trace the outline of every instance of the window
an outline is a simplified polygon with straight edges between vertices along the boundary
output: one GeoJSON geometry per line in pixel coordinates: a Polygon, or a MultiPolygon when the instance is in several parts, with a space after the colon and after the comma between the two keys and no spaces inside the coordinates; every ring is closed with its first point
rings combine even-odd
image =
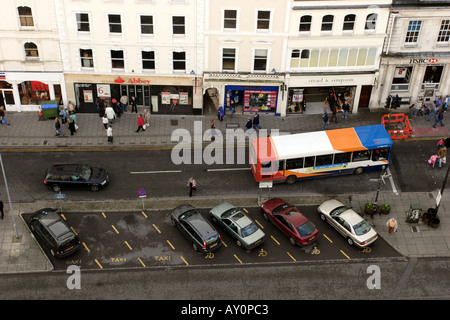
{"type": "Polygon", "coordinates": [[[303,164],[304,158],[298,158],[294,159],[290,159],[286,160],[286,170],[299,169],[303,168],[303,164]]]}
{"type": "Polygon", "coordinates": [[[148,34],[152,35],[154,33],[153,16],[140,16],[141,30],[141,34],[148,34]]]}
{"type": "Polygon", "coordinates": [[[298,68],[300,63],[300,50],[293,50],[291,54],[291,63],[290,67],[293,68],[298,68]]]}
{"type": "Polygon", "coordinates": [[[414,21],[409,21],[408,29],[406,35],[405,42],[408,43],[417,43],[419,34],[420,32],[422,21],[418,20],[412,20],[414,21]]]}
{"type": "Polygon", "coordinates": [[[372,160],[375,161],[387,160],[389,153],[389,148],[383,148],[379,149],[374,149],[372,153],[372,160]]]}
{"type": "Polygon", "coordinates": [[[186,57],[185,52],[173,52],[173,70],[176,71],[185,71],[186,67],[186,57]]]}
{"type": "Polygon", "coordinates": [[[121,21],[121,17],[120,15],[110,14],[108,15],[109,25],[109,29],[110,33],[122,33],[121,21]]]}
{"type": "Polygon", "coordinates": [[[365,30],[374,30],[376,29],[376,25],[378,17],[378,14],[374,13],[371,13],[366,16],[365,30]]]}
{"type": "Polygon", "coordinates": [[[172,18],[173,34],[176,35],[185,35],[185,17],[183,16],[174,16],[172,18]]]}
{"type": "Polygon", "coordinates": [[[333,15],[327,15],[323,17],[322,22],[321,31],[331,31],[332,29],[334,17],[333,15]]]}
{"type": "Polygon", "coordinates": [[[331,154],[327,155],[317,156],[316,159],[316,166],[320,166],[331,165],[333,162],[333,155],[331,154]]]}
{"type": "Polygon", "coordinates": [[[312,17],[309,15],[305,15],[300,18],[299,31],[302,32],[309,32],[311,28],[312,17]]]}
{"type": "Polygon", "coordinates": [[[142,60],[143,70],[155,70],[155,55],[154,51],[142,51],[142,60]]]}
{"type": "Polygon", "coordinates": [[[27,26],[34,26],[33,18],[31,8],[23,6],[19,7],[18,8],[19,19],[20,21],[20,25],[24,27],[27,26]]]}
{"type": "Polygon", "coordinates": [[[270,26],[270,11],[258,11],[257,16],[257,30],[269,30],[270,26]]]}
{"type": "Polygon", "coordinates": [[[237,10],[224,10],[224,29],[236,29],[237,27],[237,10]]]}
{"type": "Polygon", "coordinates": [[[437,42],[448,42],[450,37],[450,20],[442,20],[440,29],[438,37],[437,42]]]}
{"type": "Polygon", "coordinates": [[[353,154],[353,160],[354,162],[361,161],[369,160],[371,155],[371,154],[370,150],[365,150],[361,151],[355,151],[353,154]]]}
{"type": "Polygon", "coordinates": [[[329,50],[326,49],[322,49],[320,54],[319,67],[327,67],[328,63],[329,54],[329,50]]]}
{"type": "Polygon", "coordinates": [[[306,49],[304,50],[302,50],[301,54],[300,63],[300,67],[308,67],[310,55],[310,51],[306,49]]]}
{"type": "Polygon", "coordinates": [[[236,49],[232,48],[224,48],[222,52],[222,70],[229,71],[235,71],[235,65],[236,53],[236,49]]]}
{"type": "Polygon", "coordinates": [[[93,55],[92,49],[80,49],[81,67],[86,68],[94,68],[93,55]]]}
{"type": "Polygon", "coordinates": [[[304,166],[305,168],[310,167],[314,167],[314,163],[315,157],[305,157],[304,166]]]}
{"type": "Polygon", "coordinates": [[[409,90],[410,81],[413,68],[412,66],[398,66],[395,70],[395,71],[392,83],[391,90],[409,90]]]}
{"type": "Polygon", "coordinates": [[[267,63],[267,49],[257,49],[255,50],[254,63],[254,71],[266,71],[267,63]]]}
{"type": "Polygon", "coordinates": [[[442,66],[436,65],[432,65],[434,66],[427,66],[425,72],[424,78],[423,79],[423,83],[432,84],[433,84],[434,82],[436,90],[438,87],[440,82],[444,67],[442,66]]]}
{"type": "Polygon", "coordinates": [[[86,13],[78,13],[76,14],[77,26],[77,30],[80,31],[85,32],[89,32],[90,30],[89,19],[89,15],[86,13]]]}
{"type": "Polygon", "coordinates": [[[39,56],[38,52],[38,48],[37,48],[36,44],[35,44],[31,42],[26,42],[24,46],[26,57],[27,58],[38,58],[39,56]]]}
{"type": "Polygon", "coordinates": [[[350,152],[346,152],[348,153],[341,153],[335,154],[335,158],[334,163],[336,164],[347,163],[351,161],[351,157],[352,153],[350,152]]]}
{"type": "Polygon", "coordinates": [[[123,69],[124,67],[124,55],[122,50],[111,50],[111,60],[112,68],[115,69],[123,69]]]}
{"type": "Polygon", "coordinates": [[[350,15],[346,15],[344,18],[343,30],[346,31],[350,31],[354,30],[354,26],[356,17],[354,14],[348,14],[350,15]]]}
{"type": "Polygon", "coordinates": [[[311,50],[310,57],[310,61],[309,59],[310,65],[308,66],[312,67],[316,67],[318,66],[319,54],[320,50],[311,50]]]}

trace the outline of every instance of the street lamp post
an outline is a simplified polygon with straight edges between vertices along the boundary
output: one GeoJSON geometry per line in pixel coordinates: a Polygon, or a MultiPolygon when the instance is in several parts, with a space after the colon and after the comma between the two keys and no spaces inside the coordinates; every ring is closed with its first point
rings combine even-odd
{"type": "Polygon", "coordinates": [[[8,198],[8,201],[10,206],[10,210],[13,222],[16,238],[19,238],[18,230],[17,227],[13,210],[10,195],[7,180],[5,172],[2,157],[0,152],[0,161],[5,184],[6,189],[8,198]]]}

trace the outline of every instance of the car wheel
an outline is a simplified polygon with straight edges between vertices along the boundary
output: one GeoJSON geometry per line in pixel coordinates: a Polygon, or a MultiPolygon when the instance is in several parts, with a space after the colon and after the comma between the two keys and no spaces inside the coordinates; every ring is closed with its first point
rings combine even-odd
{"type": "Polygon", "coordinates": [[[326,221],[326,218],[324,214],[322,212],[320,215],[321,220],[326,221]]]}
{"type": "Polygon", "coordinates": [[[263,217],[266,221],[270,222],[269,215],[268,217],[267,213],[263,213],[263,217]]]}
{"type": "Polygon", "coordinates": [[[293,183],[297,182],[297,177],[293,175],[289,176],[288,176],[286,180],[286,183],[289,184],[295,184],[293,183]]]}
{"type": "Polygon", "coordinates": [[[90,186],[90,190],[94,192],[98,191],[99,190],[99,186],[96,184],[94,184],[90,186]]]}
{"type": "Polygon", "coordinates": [[[289,240],[291,244],[295,246],[296,244],[295,240],[291,237],[290,236],[289,240]]]}
{"type": "Polygon", "coordinates": [[[198,245],[194,242],[193,241],[192,246],[194,250],[194,251],[198,252],[199,250],[198,245]]]}
{"type": "Polygon", "coordinates": [[[365,172],[365,169],[363,167],[359,167],[355,169],[354,174],[359,175],[365,172]]]}
{"type": "Polygon", "coordinates": [[[61,191],[61,187],[58,185],[56,184],[52,186],[52,190],[55,192],[57,192],[61,191]]]}
{"type": "Polygon", "coordinates": [[[242,247],[242,243],[238,240],[236,240],[236,243],[238,247],[242,247]]]}
{"type": "Polygon", "coordinates": [[[354,242],[353,241],[349,236],[347,239],[348,244],[351,246],[353,246],[354,242]]]}

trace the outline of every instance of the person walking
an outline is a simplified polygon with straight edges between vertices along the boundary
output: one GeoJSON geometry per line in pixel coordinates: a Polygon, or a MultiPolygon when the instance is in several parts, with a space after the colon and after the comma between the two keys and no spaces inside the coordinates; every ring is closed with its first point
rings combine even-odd
{"type": "Polygon", "coordinates": [[[439,149],[437,154],[438,156],[438,160],[439,168],[443,167],[442,166],[442,163],[446,163],[447,147],[446,148],[445,145],[439,149]]]}
{"type": "Polygon", "coordinates": [[[5,111],[3,106],[1,106],[0,109],[0,123],[7,123],[5,124],[10,125],[6,117],[6,111],[5,111]]]}
{"type": "Polygon", "coordinates": [[[106,130],[107,136],[107,141],[109,142],[113,142],[113,134],[112,127],[111,123],[108,127],[107,132],[106,130]]]}
{"type": "Polygon", "coordinates": [[[259,113],[255,112],[254,114],[253,123],[253,128],[256,132],[256,126],[258,129],[262,129],[261,128],[259,124],[260,122],[259,117],[259,113]]]}
{"type": "Polygon", "coordinates": [[[144,111],[144,118],[145,124],[148,128],[149,126],[150,116],[150,112],[146,109],[144,111]]]}
{"type": "Polygon", "coordinates": [[[61,118],[61,123],[64,124],[67,122],[67,116],[68,118],[67,112],[64,107],[61,107],[61,109],[59,113],[59,114],[61,118]]]}
{"type": "Polygon", "coordinates": [[[196,191],[197,184],[195,179],[192,177],[188,180],[187,187],[189,187],[189,197],[192,197],[193,191],[196,191]]]}
{"type": "Polygon", "coordinates": [[[102,119],[102,123],[106,131],[108,129],[108,125],[109,121],[106,115],[107,114],[105,114],[102,119]]]}
{"type": "Polygon", "coordinates": [[[350,108],[348,103],[346,102],[348,101],[345,101],[342,107],[342,118],[347,119],[347,115],[350,108]]]}
{"type": "Polygon", "coordinates": [[[441,110],[440,109],[438,116],[437,116],[435,124],[434,123],[433,128],[436,128],[437,124],[440,123],[441,127],[445,126],[443,122],[444,112],[441,110]]]}
{"type": "Polygon", "coordinates": [[[55,117],[55,124],[56,134],[54,135],[58,136],[60,135],[65,136],[61,129],[61,123],[59,122],[59,118],[57,117],[55,117]]]}
{"type": "Polygon", "coordinates": [[[223,121],[224,114],[224,110],[222,106],[220,106],[218,110],[218,115],[217,113],[218,119],[218,120],[223,121]]]}
{"type": "Polygon", "coordinates": [[[137,113],[137,102],[135,97],[133,96],[132,95],[130,103],[132,108],[131,112],[133,112],[137,113]]]}
{"type": "Polygon", "coordinates": [[[329,121],[335,121],[333,122],[338,123],[337,116],[337,108],[336,103],[332,102],[334,103],[331,103],[330,107],[332,112],[331,120],[329,121]]]}
{"type": "Polygon", "coordinates": [[[246,133],[250,134],[250,133],[252,129],[252,119],[253,118],[249,117],[247,122],[246,125],[246,133]]]}
{"type": "Polygon", "coordinates": [[[436,121],[437,121],[437,109],[435,104],[429,115],[426,119],[426,121],[430,121],[428,120],[433,116],[436,121]]]}
{"type": "Polygon", "coordinates": [[[327,114],[328,113],[324,113],[322,116],[324,123],[322,127],[322,130],[326,130],[326,128],[329,123],[329,118],[327,114]]]}
{"type": "Polygon", "coordinates": [[[112,123],[116,116],[116,115],[112,107],[110,106],[112,105],[108,105],[105,110],[105,113],[110,123],[112,123]]]}
{"type": "Polygon", "coordinates": [[[121,96],[120,101],[121,106],[122,110],[122,112],[127,112],[126,107],[127,107],[128,99],[128,98],[125,94],[121,96]]]}
{"type": "Polygon", "coordinates": [[[233,118],[233,114],[234,114],[236,110],[235,109],[235,103],[234,99],[230,98],[230,103],[231,113],[230,118],[233,118]]]}
{"type": "Polygon", "coordinates": [[[394,232],[397,232],[398,227],[398,223],[397,223],[396,219],[392,218],[387,221],[386,225],[388,228],[388,233],[391,234],[394,232]]]}
{"type": "Polygon", "coordinates": [[[4,218],[4,206],[2,201],[0,199],[0,217],[2,221],[4,218]]]}
{"type": "Polygon", "coordinates": [[[140,131],[142,129],[144,131],[145,131],[144,126],[145,124],[144,119],[142,115],[143,114],[140,114],[137,121],[138,126],[138,130],[137,128],[136,133],[140,131]]]}
{"type": "Polygon", "coordinates": [[[75,123],[73,119],[70,116],[68,119],[68,126],[72,136],[73,134],[74,136],[75,131],[76,131],[75,127],[75,123]]]}

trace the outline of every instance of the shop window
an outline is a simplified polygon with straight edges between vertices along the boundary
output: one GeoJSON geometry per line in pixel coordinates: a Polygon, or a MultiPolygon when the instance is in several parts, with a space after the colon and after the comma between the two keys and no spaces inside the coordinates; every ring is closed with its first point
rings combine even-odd
{"type": "Polygon", "coordinates": [[[309,62],[309,66],[312,67],[317,67],[319,58],[319,50],[311,50],[309,62]]]}
{"type": "Polygon", "coordinates": [[[378,14],[374,13],[371,13],[366,16],[365,30],[375,30],[376,28],[378,18],[378,14]]]}
{"type": "Polygon", "coordinates": [[[37,45],[31,42],[28,42],[24,44],[25,54],[27,59],[35,59],[39,58],[38,50],[37,45]]]}
{"type": "Polygon", "coordinates": [[[302,49],[300,60],[300,67],[304,68],[309,66],[310,50],[306,49],[304,49],[303,51],[302,49]]]}
{"type": "Polygon", "coordinates": [[[269,30],[270,26],[270,18],[271,12],[269,11],[258,11],[257,16],[257,30],[269,30]]]}
{"type": "Polygon", "coordinates": [[[255,49],[254,64],[254,71],[266,71],[267,66],[267,62],[268,50],[266,49],[255,49]]]}
{"type": "Polygon", "coordinates": [[[439,33],[437,40],[438,43],[447,42],[450,40],[450,20],[442,20],[439,33]]]}
{"type": "Polygon", "coordinates": [[[86,68],[92,68],[94,67],[93,54],[92,49],[80,49],[80,55],[81,63],[81,67],[86,68]]]}
{"type": "Polygon", "coordinates": [[[332,15],[326,15],[322,18],[322,22],[321,31],[331,31],[333,26],[334,16],[332,15]]]}
{"type": "Polygon", "coordinates": [[[400,66],[395,69],[395,71],[392,83],[391,90],[409,90],[410,81],[413,68],[412,66],[400,66]]]}
{"type": "Polygon", "coordinates": [[[31,8],[25,6],[21,6],[19,7],[18,8],[18,13],[21,27],[27,27],[34,26],[32,12],[31,8]]]}
{"type": "Polygon", "coordinates": [[[122,50],[112,50],[110,51],[111,55],[111,60],[112,68],[115,69],[124,69],[124,54],[122,50]]]}
{"type": "Polygon", "coordinates": [[[141,32],[141,34],[149,35],[153,35],[154,31],[153,16],[140,16],[141,32]]]}
{"type": "Polygon", "coordinates": [[[62,95],[61,85],[59,84],[54,84],[53,87],[54,88],[55,100],[58,100],[58,105],[62,105],[64,104],[63,100],[62,95]]]}
{"type": "Polygon", "coordinates": [[[321,50],[320,54],[319,67],[327,67],[328,63],[329,54],[329,50],[328,49],[324,49],[322,50],[321,50]]]}
{"type": "Polygon", "coordinates": [[[121,18],[121,16],[119,15],[114,14],[110,14],[108,15],[109,27],[109,32],[111,33],[118,34],[122,33],[121,18]]]}
{"type": "Polygon", "coordinates": [[[300,18],[299,31],[300,32],[310,32],[311,28],[312,17],[309,15],[305,15],[300,18]]]}
{"type": "Polygon", "coordinates": [[[421,27],[422,21],[418,20],[411,20],[413,21],[409,21],[408,27],[405,40],[405,43],[413,44],[417,43],[421,27]]]}
{"type": "Polygon", "coordinates": [[[174,35],[185,35],[185,17],[183,16],[175,16],[173,17],[172,18],[172,30],[174,35]]]}
{"type": "Polygon", "coordinates": [[[44,100],[49,100],[50,98],[49,86],[47,84],[37,81],[26,81],[19,84],[18,86],[20,99],[21,99],[21,104],[26,105],[38,105],[44,100]]]}
{"type": "Polygon", "coordinates": [[[155,70],[155,52],[153,51],[142,51],[142,62],[143,70],[155,70]]]}
{"type": "Polygon", "coordinates": [[[346,48],[342,49],[341,49],[339,53],[338,66],[345,66],[347,65],[348,53],[348,49],[344,49],[346,48]]]}
{"type": "Polygon", "coordinates": [[[434,65],[432,66],[427,66],[425,72],[425,74],[423,80],[423,84],[435,84],[435,86],[436,90],[439,86],[443,70],[443,66],[438,66],[434,65]]]}
{"type": "Polygon", "coordinates": [[[237,10],[224,10],[224,29],[229,29],[233,30],[237,29],[237,10]]]}
{"type": "Polygon", "coordinates": [[[375,48],[370,48],[368,51],[368,53],[366,61],[366,66],[373,66],[375,64],[375,60],[377,55],[377,49],[375,48]]]}
{"type": "Polygon", "coordinates": [[[77,26],[77,30],[80,32],[88,32],[90,31],[89,16],[87,13],[76,13],[77,26]]]}
{"type": "Polygon", "coordinates": [[[222,70],[227,71],[235,71],[236,50],[237,49],[231,48],[224,48],[222,52],[222,70]]]}
{"type": "Polygon", "coordinates": [[[356,62],[357,55],[358,53],[358,49],[350,49],[349,52],[348,60],[347,62],[347,66],[355,66],[356,62]]]}
{"type": "Polygon", "coordinates": [[[336,67],[339,53],[339,50],[337,49],[331,49],[330,52],[328,64],[329,67],[336,67]]]}
{"type": "Polygon", "coordinates": [[[176,71],[185,71],[186,69],[186,56],[185,52],[173,52],[173,70],[176,71]]]}
{"type": "Polygon", "coordinates": [[[291,54],[291,62],[290,67],[293,68],[298,68],[300,64],[300,50],[296,50],[298,49],[294,50],[293,50],[291,54]]]}
{"type": "Polygon", "coordinates": [[[356,16],[355,14],[349,14],[344,17],[343,31],[353,31],[354,29],[354,27],[356,16]]]}
{"type": "Polygon", "coordinates": [[[356,64],[358,66],[365,66],[367,55],[368,50],[364,48],[360,48],[362,49],[359,49],[358,56],[356,64]]]}

